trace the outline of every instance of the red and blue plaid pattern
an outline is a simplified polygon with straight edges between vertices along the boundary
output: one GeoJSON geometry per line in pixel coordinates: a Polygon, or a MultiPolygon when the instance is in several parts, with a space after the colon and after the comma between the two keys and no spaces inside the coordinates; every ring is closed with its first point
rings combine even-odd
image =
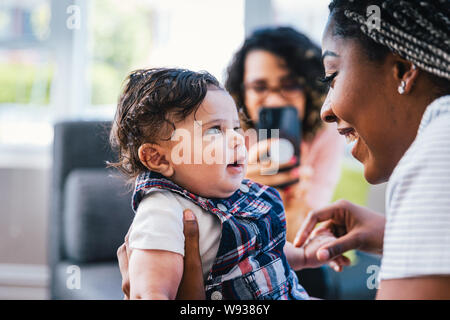
{"type": "Polygon", "coordinates": [[[136,178],[136,184],[132,202],[133,209],[136,211],[139,204],[146,194],[155,188],[171,190],[185,197],[219,218],[222,226],[222,235],[215,261],[210,271],[205,284],[206,298],[213,299],[219,297],[223,299],[238,300],[269,299],[303,300],[309,298],[307,293],[299,284],[294,271],[290,268],[283,251],[286,240],[286,224],[284,208],[279,194],[274,188],[262,185],[247,179],[243,180],[242,185],[231,197],[224,199],[207,199],[193,194],[154,172],[145,172],[136,178]]]}

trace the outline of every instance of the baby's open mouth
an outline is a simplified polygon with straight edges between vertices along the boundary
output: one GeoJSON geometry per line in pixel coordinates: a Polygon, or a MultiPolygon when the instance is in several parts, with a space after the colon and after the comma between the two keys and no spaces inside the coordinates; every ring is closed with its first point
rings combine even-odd
{"type": "Polygon", "coordinates": [[[237,159],[236,161],[227,165],[227,167],[242,167],[243,165],[243,163],[240,163],[237,159]]]}
{"type": "Polygon", "coordinates": [[[247,157],[243,156],[244,157],[238,156],[236,160],[232,159],[230,159],[230,163],[227,164],[226,169],[229,174],[235,175],[239,175],[243,174],[244,170],[244,165],[247,157]]]}

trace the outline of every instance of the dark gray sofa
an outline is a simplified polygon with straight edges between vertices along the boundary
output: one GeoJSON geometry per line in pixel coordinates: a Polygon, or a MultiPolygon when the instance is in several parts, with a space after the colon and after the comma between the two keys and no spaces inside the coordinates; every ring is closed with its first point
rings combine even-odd
{"type": "MultiPolygon", "coordinates": [[[[122,299],[121,278],[117,262],[116,251],[122,242],[134,215],[131,209],[131,192],[126,189],[123,181],[114,170],[107,169],[105,161],[115,159],[108,142],[110,122],[88,121],[69,121],[55,124],[53,158],[52,204],[49,222],[49,262],[51,274],[50,295],[51,299],[122,299]],[[80,285],[78,290],[73,283],[73,266],[80,271],[80,285]]],[[[358,262],[355,266],[346,268],[342,273],[336,273],[328,267],[298,271],[300,282],[312,296],[329,299],[373,299],[376,292],[368,288],[366,284],[368,277],[367,266],[380,264],[379,258],[357,252],[358,262]]]]}
{"type": "Polygon", "coordinates": [[[51,299],[122,299],[121,279],[116,256],[116,250],[122,242],[134,215],[130,207],[131,195],[127,190],[123,181],[114,170],[106,168],[105,161],[115,159],[109,147],[108,138],[111,123],[98,121],[70,121],[55,124],[54,131],[52,198],[52,204],[49,222],[49,262],[51,275],[50,294],[51,299]],[[76,275],[70,265],[79,267],[79,289],[71,282],[76,275]]]}

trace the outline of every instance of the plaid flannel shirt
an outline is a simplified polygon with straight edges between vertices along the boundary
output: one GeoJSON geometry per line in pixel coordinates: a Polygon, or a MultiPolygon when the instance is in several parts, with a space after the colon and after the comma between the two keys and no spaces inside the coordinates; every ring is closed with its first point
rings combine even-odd
{"type": "Polygon", "coordinates": [[[283,250],[286,240],[286,224],[284,208],[279,194],[274,188],[262,185],[247,179],[243,180],[241,186],[231,197],[224,199],[207,199],[196,195],[182,188],[159,174],[152,172],[146,172],[137,177],[132,203],[135,212],[141,200],[154,188],[166,189],[179,194],[192,201],[208,212],[220,218],[222,229],[222,235],[217,255],[206,281],[205,288],[207,299],[250,300],[257,299],[285,300],[290,299],[301,300],[310,298],[298,281],[295,273],[290,267],[284,254],[283,250]]]}

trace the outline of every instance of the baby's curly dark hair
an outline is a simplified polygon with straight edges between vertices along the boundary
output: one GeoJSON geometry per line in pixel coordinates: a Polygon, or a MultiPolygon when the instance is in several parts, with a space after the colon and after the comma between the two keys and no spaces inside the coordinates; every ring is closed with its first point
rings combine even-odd
{"type": "Polygon", "coordinates": [[[153,68],[133,71],[125,80],[124,88],[120,96],[110,135],[110,143],[113,149],[118,152],[118,161],[114,163],[108,163],[108,166],[117,168],[125,175],[129,184],[133,184],[137,176],[148,169],[141,162],[138,155],[138,148],[145,143],[156,143],[162,140],[170,140],[172,134],[175,129],[175,123],[184,119],[197,109],[204,99],[209,89],[223,89],[217,79],[206,71],[196,72],[184,69],[166,68],[153,68]]]}
{"type": "Polygon", "coordinates": [[[241,109],[240,113],[244,128],[255,127],[255,124],[251,121],[245,104],[243,83],[245,59],[250,51],[260,49],[270,52],[284,60],[287,67],[304,89],[306,100],[305,116],[302,125],[302,135],[307,140],[313,138],[318,129],[322,126],[322,122],[320,118],[320,111],[328,88],[317,80],[324,76],[324,71],[321,56],[321,49],[303,34],[290,27],[269,27],[256,30],[245,40],[241,48],[236,52],[232,61],[227,70],[227,78],[224,86],[234,99],[236,104],[241,109]]]}

